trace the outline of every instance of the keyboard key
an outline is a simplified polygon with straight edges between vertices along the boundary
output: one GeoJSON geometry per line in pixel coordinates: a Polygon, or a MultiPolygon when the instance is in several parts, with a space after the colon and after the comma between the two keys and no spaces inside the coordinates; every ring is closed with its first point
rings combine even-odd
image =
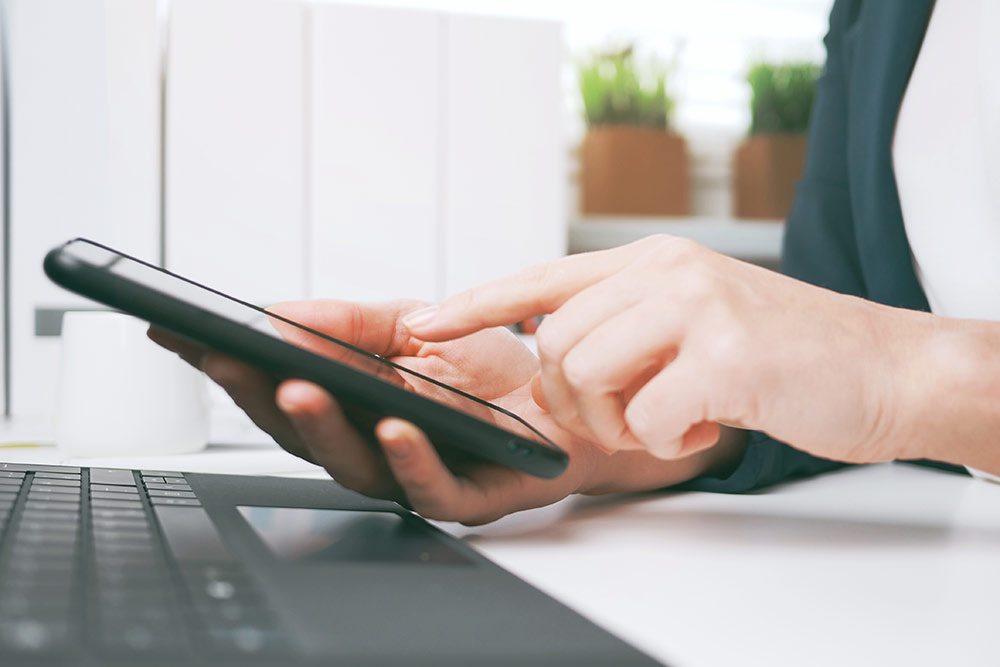
{"type": "Polygon", "coordinates": [[[193,492],[185,491],[176,491],[153,489],[148,491],[148,495],[151,497],[163,497],[186,498],[195,498],[196,496],[193,492]]]}
{"type": "Polygon", "coordinates": [[[80,499],[78,494],[55,493],[51,493],[46,490],[33,490],[28,495],[29,501],[34,500],[80,504],[80,499]]]}
{"type": "Polygon", "coordinates": [[[76,544],[78,537],[77,533],[63,532],[35,532],[19,533],[16,539],[16,544],[48,545],[71,545],[76,544]]]}
{"type": "Polygon", "coordinates": [[[129,494],[115,492],[97,491],[92,490],[90,494],[91,499],[95,499],[123,501],[134,501],[138,502],[139,497],[137,493],[129,494]]]}
{"type": "Polygon", "coordinates": [[[165,484],[151,483],[146,485],[147,490],[167,490],[190,491],[190,487],[186,484],[165,484]]]}
{"type": "Polygon", "coordinates": [[[186,480],[182,478],[178,477],[164,477],[164,483],[169,484],[186,484],[186,480]]]}
{"type": "Polygon", "coordinates": [[[15,489],[19,488],[23,483],[23,479],[0,477],[0,488],[11,488],[15,489]]]}
{"type": "Polygon", "coordinates": [[[45,485],[35,486],[33,485],[30,489],[31,492],[41,492],[49,494],[62,494],[71,495],[78,498],[82,489],[78,486],[67,486],[45,485]]]}
{"type": "Polygon", "coordinates": [[[125,625],[104,628],[103,637],[104,646],[111,651],[130,651],[156,653],[169,652],[176,652],[184,649],[187,645],[186,637],[180,632],[179,624],[149,623],[132,621],[125,625]]]}
{"type": "Polygon", "coordinates": [[[138,544],[152,544],[151,532],[139,532],[133,531],[129,532],[113,531],[102,528],[95,527],[93,533],[95,542],[103,542],[115,544],[121,543],[138,544]]]}
{"type": "Polygon", "coordinates": [[[93,516],[107,519],[140,518],[145,518],[145,512],[140,509],[116,509],[97,507],[90,509],[93,516]]]}
{"type": "Polygon", "coordinates": [[[209,630],[209,637],[213,645],[217,649],[228,652],[234,651],[246,654],[256,654],[276,651],[283,647],[277,633],[268,628],[249,626],[241,626],[231,630],[209,630]]]}
{"type": "Polygon", "coordinates": [[[108,530],[124,533],[126,532],[130,534],[149,532],[149,524],[144,513],[141,519],[126,519],[93,517],[92,522],[95,529],[108,530]]]}
{"type": "Polygon", "coordinates": [[[90,482],[95,484],[114,485],[135,486],[135,481],[134,476],[131,470],[96,468],[90,468],[90,482]]]}
{"type": "Polygon", "coordinates": [[[97,484],[91,483],[90,488],[92,493],[96,491],[101,492],[118,493],[128,495],[138,495],[138,491],[136,487],[120,486],[116,486],[97,484]]]}
{"type": "Polygon", "coordinates": [[[46,621],[31,619],[14,619],[8,622],[0,624],[0,642],[22,651],[49,651],[65,644],[68,636],[68,623],[64,620],[50,620],[46,621]]]}
{"type": "Polygon", "coordinates": [[[151,497],[150,500],[154,506],[179,506],[200,507],[201,505],[199,501],[195,498],[177,498],[151,497]]]}
{"type": "Polygon", "coordinates": [[[74,507],[74,503],[64,502],[50,502],[42,500],[37,500],[30,497],[25,506],[25,510],[37,510],[41,511],[54,510],[61,512],[76,512],[78,508],[74,507]]]}
{"type": "Polygon", "coordinates": [[[58,520],[48,520],[48,513],[43,513],[44,519],[38,519],[30,517],[23,518],[19,526],[19,533],[38,532],[77,532],[79,525],[79,515],[75,512],[72,519],[68,521],[58,520]]]}
{"type": "Polygon", "coordinates": [[[110,499],[96,498],[91,500],[91,507],[98,508],[125,509],[125,508],[140,509],[144,506],[138,499],[127,498],[123,497],[116,499],[110,499]]]}
{"type": "Polygon", "coordinates": [[[0,470],[0,478],[15,479],[21,480],[25,477],[25,473],[21,472],[5,471],[7,470],[0,470]]]}
{"type": "Polygon", "coordinates": [[[64,473],[80,473],[82,468],[69,466],[57,466],[30,464],[0,463],[0,471],[27,472],[41,472],[64,473]]]}
{"type": "Polygon", "coordinates": [[[61,473],[39,472],[34,475],[35,479],[62,479],[75,480],[79,481],[81,478],[79,473],[74,474],[70,473],[61,473]]]}
{"type": "Polygon", "coordinates": [[[32,483],[32,487],[45,486],[75,487],[79,488],[82,483],[78,480],[69,480],[53,479],[35,478],[32,483]]]}
{"type": "Polygon", "coordinates": [[[161,483],[159,484],[165,483],[163,477],[147,476],[142,476],[142,480],[144,484],[153,483],[161,483]]]}
{"type": "Polygon", "coordinates": [[[80,513],[69,506],[61,511],[56,511],[47,509],[43,510],[34,510],[26,508],[22,514],[22,520],[28,521],[33,520],[43,523],[64,521],[62,522],[77,521],[80,513]]]}
{"type": "Polygon", "coordinates": [[[163,471],[151,470],[140,470],[140,474],[144,476],[163,477],[169,476],[178,478],[182,477],[182,473],[176,472],[163,471]]]}

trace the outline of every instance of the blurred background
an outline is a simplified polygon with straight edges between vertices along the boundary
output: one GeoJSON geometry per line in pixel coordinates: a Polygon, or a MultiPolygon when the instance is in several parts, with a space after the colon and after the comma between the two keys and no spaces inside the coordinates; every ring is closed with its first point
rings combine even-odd
{"type": "Polygon", "coordinates": [[[801,167],[814,84],[823,60],[822,40],[832,0],[622,0],[604,4],[557,0],[407,0],[345,3],[320,0],[0,0],[3,107],[3,404],[5,414],[48,420],[54,410],[62,313],[92,306],[51,285],[40,271],[44,251],[72,237],[87,236],[257,302],[319,297],[373,300],[405,296],[433,300],[497,276],[572,252],[610,247],[657,232],[689,236],[724,253],[773,267],[778,264],[782,227],[801,167]]]}

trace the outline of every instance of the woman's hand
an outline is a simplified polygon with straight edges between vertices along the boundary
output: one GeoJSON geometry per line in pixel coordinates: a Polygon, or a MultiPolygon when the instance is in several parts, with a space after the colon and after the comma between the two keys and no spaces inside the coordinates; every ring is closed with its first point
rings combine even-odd
{"type": "Polygon", "coordinates": [[[413,313],[403,321],[413,334],[427,341],[455,340],[482,329],[548,314],[536,333],[542,369],[534,386],[536,402],[547,407],[554,421],[580,439],[595,442],[608,450],[645,449],[663,458],[680,458],[712,446],[719,438],[719,424],[761,431],[817,455],[845,461],[864,462],[926,455],[909,447],[915,445],[911,395],[917,359],[937,318],[927,314],[890,308],[826,290],[718,254],[686,240],[661,236],[602,252],[571,256],[461,293],[436,306],[413,313]]]}
{"type": "MultiPolygon", "coordinates": [[[[400,321],[404,315],[424,305],[413,302],[361,305],[335,301],[312,301],[282,304],[269,310],[507,408],[525,419],[570,453],[568,471],[554,480],[542,480],[508,468],[484,463],[443,459],[420,430],[408,422],[390,418],[381,420],[370,433],[352,426],[338,403],[320,387],[300,379],[278,383],[258,370],[154,328],[149,336],[203,370],[226,390],[240,408],[287,450],[322,466],[342,485],[367,495],[401,501],[428,518],[459,521],[469,524],[485,523],[511,512],[552,503],[574,492],[591,493],[662,488],[685,480],[724,464],[734,449],[721,447],[681,462],[662,462],[644,452],[623,452],[611,457],[559,427],[531,398],[531,381],[538,371],[538,360],[508,330],[490,329],[448,343],[429,343],[412,337],[400,321]]],[[[299,330],[278,324],[279,331],[293,343],[336,357],[342,349],[299,330]]]]}

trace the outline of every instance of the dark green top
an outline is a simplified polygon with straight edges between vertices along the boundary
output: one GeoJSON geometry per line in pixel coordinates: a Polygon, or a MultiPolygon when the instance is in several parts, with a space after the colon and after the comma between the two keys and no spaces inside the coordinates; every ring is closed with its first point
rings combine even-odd
{"type": "MultiPolygon", "coordinates": [[[[782,272],[803,281],[891,306],[928,311],[929,305],[913,268],[893,171],[891,149],[897,115],[929,21],[934,0],[837,0],[832,10],[826,39],[827,61],[818,83],[809,134],[805,171],[788,218],[782,257],[782,272]]],[[[781,481],[787,478],[820,473],[842,465],[803,453],[760,433],[752,433],[743,460],[726,479],[700,478],[688,484],[687,488],[726,492],[742,492],[781,481]]]]}

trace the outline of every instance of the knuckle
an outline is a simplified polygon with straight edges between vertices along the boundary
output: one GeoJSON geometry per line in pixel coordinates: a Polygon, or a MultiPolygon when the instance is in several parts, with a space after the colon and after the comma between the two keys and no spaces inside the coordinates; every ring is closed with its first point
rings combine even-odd
{"type": "Polygon", "coordinates": [[[711,300],[715,292],[715,276],[705,265],[699,262],[692,262],[681,267],[678,277],[678,285],[682,294],[692,301],[700,303],[705,303],[711,300]]]}
{"type": "Polygon", "coordinates": [[[536,345],[540,359],[547,362],[558,363],[566,353],[567,339],[558,315],[551,315],[542,321],[535,334],[536,345]]]}
{"type": "Polygon", "coordinates": [[[674,263],[682,263],[699,255],[703,247],[690,239],[663,234],[658,234],[647,238],[647,252],[661,262],[674,263]]]}
{"type": "Polygon", "coordinates": [[[560,366],[563,376],[568,384],[573,388],[579,390],[583,390],[591,387],[596,383],[595,370],[592,361],[586,356],[571,351],[564,356],[560,366]]]}
{"type": "Polygon", "coordinates": [[[743,369],[748,367],[753,355],[749,354],[747,336],[736,323],[730,322],[724,327],[717,328],[706,343],[706,351],[705,358],[712,367],[726,379],[734,380],[743,369]]]}
{"type": "Polygon", "coordinates": [[[524,270],[521,275],[521,281],[525,287],[534,290],[544,290],[558,283],[558,277],[562,274],[562,263],[558,260],[556,261],[534,265],[524,270]]]}

